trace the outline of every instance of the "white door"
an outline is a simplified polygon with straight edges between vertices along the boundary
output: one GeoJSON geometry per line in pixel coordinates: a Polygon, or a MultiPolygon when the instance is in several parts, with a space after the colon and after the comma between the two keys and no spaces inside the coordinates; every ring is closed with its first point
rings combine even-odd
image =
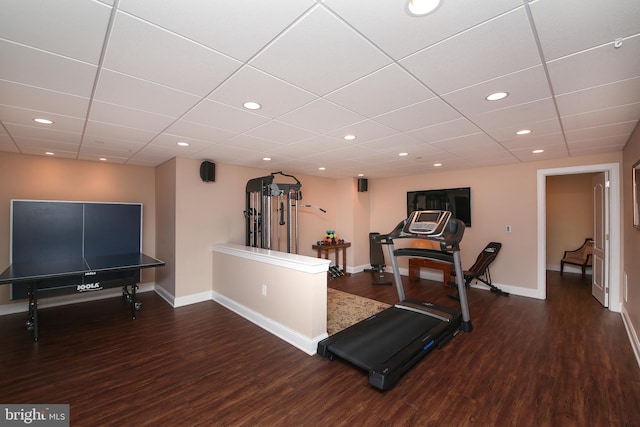
{"type": "Polygon", "coordinates": [[[609,213],[608,208],[609,204],[608,183],[608,172],[602,172],[595,175],[592,181],[593,187],[594,215],[594,241],[593,254],[592,294],[604,307],[608,307],[609,303],[609,226],[609,213]]]}

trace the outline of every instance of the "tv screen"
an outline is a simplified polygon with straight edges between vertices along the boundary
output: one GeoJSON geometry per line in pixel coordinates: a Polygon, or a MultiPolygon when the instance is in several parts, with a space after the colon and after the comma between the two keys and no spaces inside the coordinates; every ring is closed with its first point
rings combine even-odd
{"type": "Polygon", "coordinates": [[[446,210],[451,212],[454,217],[464,222],[467,227],[471,227],[471,208],[470,187],[458,188],[433,190],[407,191],[407,218],[411,212],[418,210],[446,210]]]}

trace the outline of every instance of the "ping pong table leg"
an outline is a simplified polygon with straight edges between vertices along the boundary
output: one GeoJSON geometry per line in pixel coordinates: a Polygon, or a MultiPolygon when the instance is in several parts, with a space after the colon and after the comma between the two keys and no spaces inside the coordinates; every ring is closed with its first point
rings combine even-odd
{"type": "Polygon", "coordinates": [[[38,341],[39,337],[38,323],[37,302],[37,285],[29,283],[28,288],[28,319],[26,325],[28,330],[33,333],[33,337],[34,341],[38,341]]]}

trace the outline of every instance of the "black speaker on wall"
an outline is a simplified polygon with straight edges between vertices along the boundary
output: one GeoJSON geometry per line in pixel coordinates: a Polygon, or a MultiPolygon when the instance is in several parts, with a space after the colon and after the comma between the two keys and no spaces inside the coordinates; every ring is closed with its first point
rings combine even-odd
{"type": "Polygon", "coordinates": [[[215,163],[208,161],[203,161],[200,167],[200,175],[201,179],[205,182],[214,182],[215,180],[215,163]]]}
{"type": "Polygon", "coordinates": [[[367,192],[368,188],[368,182],[367,178],[358,178],[357,182],[358,192],[367,192]]]}

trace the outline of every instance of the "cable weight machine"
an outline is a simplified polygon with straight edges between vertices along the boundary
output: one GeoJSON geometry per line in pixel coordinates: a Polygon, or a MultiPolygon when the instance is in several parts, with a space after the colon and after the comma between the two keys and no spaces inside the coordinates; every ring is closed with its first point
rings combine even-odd
{"type": "Polygon", "coordinates": [[[298,233],[299,221],[299,207],[314,208],[326,213],[324,209],[311,205],[301,204],[302,197],[300,181],[294,176],[279,172],[274,172],[269,175],[249,180],[246,186],[246,209],[244,213],[245,218],[246,246],[281,251],[282,230],[286,225],[286,252],[298,254],[299,248],[299,237],[298,233]],[[276,174],[293,179],[295,183],[278,183],[274,182],[276,174]]]}

